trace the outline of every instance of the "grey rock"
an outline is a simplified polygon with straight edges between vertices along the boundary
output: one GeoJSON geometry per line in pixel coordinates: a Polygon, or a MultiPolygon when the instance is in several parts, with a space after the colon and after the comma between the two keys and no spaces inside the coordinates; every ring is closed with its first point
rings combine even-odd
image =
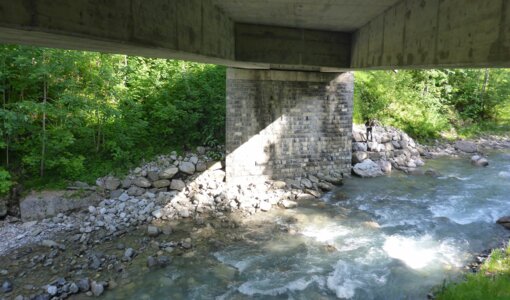
{"type": "Polygon", "coordinates": [[[159,177],[158,172],[154,171],[149,171],[147,174],[148,179],[151,181],[155,181],[159,180],[159,177]]]}
{"type": "Polygon", "coordinates": [[[193,175],[194,174],[196,169],[194,164],[190,162],[181,162],[179,165],[179,170],[184,173],[189,175],[193,175]]]}
{"type": "Polygon", "coordinates": [[[457,150],[468,153],[474,153],[478,151],[478,148],[476,144],[472,142],[466,141],[457,141],[454,146],[456,150],[457,150]]]}
{"type": "Polygon", "coordinates": [[[353,173],[361,177],[374,177],[381,176],[384,174],[383,173],[380,166],[376,163],[369,159],[368,159],[364,161],[364,162],[356,164],[353,168],[353,173]]]}
{"type": "Polygon", "coordinates": [[[52,285],[49,285],[47,288],[48,295],[49,293],[51,296],[55,296],[57,293],[57,287],[52,285]]]}
{"type": "Polygon", "coordinates": [[[357,142],[352,144],[352,150],[353,152],[357,152],[361,151],[366,152],[367,150],[367,144],[365,143],[357,142]]]}
{"type": "Polygon", "coordinates": [[[206,151],[205,147],[199,146],[196,150],[199,155],[203,155],[207,152],[206,151]]]}
{"type": "Polygon", "coordinates": [[[139,177],[135,179],[133,183],[137,186],[141,188],[147,188],[151,186],[151,182],[146,178],[142,177],[139,177]]]}
{"type": "Polygon", "coordinates": [[[171,182],[170,181],[166,179],[161,179],[163,180],[158,180],[153,182],[152,185],[155,188],[162,188],[170,186],[171,182]]]}
{"type": "Polygon", "coordinates": [[[104,185],[106,189],[112,191],[118,189],[121,184],[120,180],[114,177],[106,177],[104,181],[104,185]]]}
{"type": "Polygon", "coordinates": [[[353,142],[362,142],[366,141],[366,137],[364,133],[357,131],[353,131],[353,142]]]}
{"type": "Polygon", "coordinates": [[[98,203],[100,200],[100,196],[95,193],[87,192],[90,194],[77,198],[70,198],[69,192],[63,191],[48,191],[36,192],[34,191],[20,201],[20,211],[22,219],[24,222],[36,220],[40,220],[56,216],[60,213],[63,213],[74,210],[80,210],[88,207],[92,204],[98,203]]]}
{"type": "Polygon", "coordinates": [[[2,285],[2,292],[4,293],[8,293],[12,291],[13,290],[13,286],[12,282],[8,281],[10,280],[5,280],[2,285]]]}
{"type": "Polygon", "coordinates": [[[189,161],[190,162],[195,165],[197,164],[199,160],[197,156],[192,156],[189,161]]]}
{"type": "Polygon", "coordinates": [[[159,177],[162,179],[170,179],[174,177],[179,171],[180,170],[176,167],[172,166],[164,170],[159,173],[159,177]]]}
{"type": "Polygon", "coordinates": [[[163,213],[161,209],[160,209],[153,211],[151,214],[154,218],[159,219],[163,217],[163,213]]]}
{"type": "Polygon", "coordinates": [[[510,216],[506,216],[499,218],[496,223],[501,225],[507,229],[509,229],[510,231],[510,216]]]}
{"type": "Polygon", "coordinates": [[[352,163],[355,164],[363,162],[364,160],[368,158],[368,156],[367,152],[361,151],[357,151],[359,152],[353,152],[352,157],[352,163]]]}
{"type": "Polygon", "coordinates": [[[127,201],[129,199],[129,195],[126,193],[124,193],[118,197],[119,200],[123,202],[127,201]]]}
{"type": "Polygon", "coordinates": [[[127,194],[130,196],[140,196],[144,194],[145,193],[145,189],[136,186],[132,186],[127,190],[127,194]]]}
{"type": "Polygon", "coordinates": [[[124,253],[124,257],[129,259],[134,258],[132,257],[136,254],[135,253],[134,249],[130,248],[127,248],[124,253]]]}
{"type": "Polygon", "coordinates": [[[301,185],[306,188],[310,189],[313,188],[313,184],[309,179],[305,178],[304,177],[301,181],[301,185]]]}
{"type": "Polygon", "coordinates": [[[147,229],[147,232],[150,237],[157,237],[160,233],[160,232],[159,228],[155,226],[149,225],[147,229]]]}
{"type": "Polygon", "coordinates": [[[120,189],[112,191],[110,193],[110,198],[113,199],[118,199],[124,192],[124,190],[120,189]]]}
{"type": "Polygon", "coordinates": [[[196,165],[196,171],[199,172],[203,172],[207,170],[207,164],[203,162],[198,162],[196,165]]]}
{"type": "Polygon", "coordinates": [[[281,202],[280,200],[280,205],[285,208],[288,209],[294,208],[298,206],[298,203],[294,201],[288,200],[282,200],[281,202]]]}
{"type": "Polygon", "coordinates": [[[149,268],[153,268],[157,266],[157,261],[154,257],[150,256],[148,257],[147,258],[147,267],[149,268]]]}
{"type": "Polygon", "coordinates": [[[379,162],[379,165],[382,171],[382,172],[387,174],[392,172],[392,166],[390,162],[388,161],[383,160],[379,162]]]}
{"type": "Polygon", "coordinates": [[[79,288],[77,284],[73,282],[73,283],[70,284],[69,289],[69,293],[72,294],[77,294],[79,292],[79,288]]]}
{"type": "Polygon", "coordinates": [[[478,155],[476,155],[471,158],[471,164],[475,166],[484,167],[488,166],[489,164],[488,160],[478,155]]]}
{"type": "Polygon", "coordinates": [[[175,190],[180,191],[184,190],[186,186],[184,182],[181,180],[177,180],[175,179],[171,181],[170,188],[171,190],[175,190]]]}
{"type": "Polygon", "coordinates": [[[125,179],[121,181],[121,186],[123,189],[127,189],[133,184],[131,179],[125,179]]]}
{"type": "Polygon", "coordinates": [[[93,294],[93,295],[97,297],[102,295],[104,291],[104,285],[101,283],[95,282],[97,281],[92,281],[91,286],[91,290],[93,294]]]}
{"type": "Polygon", "coordinates": [[[87,278],[83,278],[85,279],[82,279],[77,282],[77,286],[79,287],[79,291],[83,293],[88,292],[90,289],[90,280],[87,278]]]}
{"type": "Polygon", "coordinates": [[[318,182],[318,187],[323,191],[330,191],[334,189],[334,185],[328,182],[320,182],[319,184],[318,182]]]}
{"type": "Polygon", "coordinates": [[[52,248],[58,248],[59,244],[54,241],[50,240],[43,240],[41,243],[42,246],[52,248]]]}

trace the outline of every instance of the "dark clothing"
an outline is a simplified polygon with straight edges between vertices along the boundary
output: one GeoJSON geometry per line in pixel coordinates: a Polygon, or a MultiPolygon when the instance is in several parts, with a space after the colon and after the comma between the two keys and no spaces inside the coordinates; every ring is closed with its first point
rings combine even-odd
{"type": "Polygon", "coordinates": [[[373,124],[374,126],[374,121],[368,121],[365,123],[366,129],[366,138],[368,143],[369,139],[371,142],[373,139],[372,130],[373,124]]]}

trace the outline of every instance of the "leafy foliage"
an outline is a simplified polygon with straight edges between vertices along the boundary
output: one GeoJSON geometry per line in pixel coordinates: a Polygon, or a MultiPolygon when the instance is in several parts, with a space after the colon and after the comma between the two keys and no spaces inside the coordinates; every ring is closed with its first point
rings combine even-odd
{"type": "Polygon", "coordinates": [[[386,124],[398,127],[419,139],[435,138],[445,132],[455,131],[461,134],[472,134],[488,127],[494,128],[502,125],[509,124],[510,90],[510,71],[503,69],[460,69],[456,70],[417,70],[360,72],[356,74],[355,103],[354,121],[363,124],[365,119],[375,118],[386,124]]]}
{"type": "Polygon", "coordinates": [[[216,66],[159,59],[153,59],[96,53],[15,46],[0,46],[0,91],[3,105],[0,109],[1,163],[11,174],[29,184],[48,186],[60,186],[54,181],[71,180],[83,180],[91,182],[97,177],[113,172],[120,172],[144,159],[161,153],[193,147],[212,141],[217,144],[223,144],[225,136],[225,68],[216,66]]]}
{"type": "Polygon", "coordinates": [[[12,184],[10,174],[5,170],[6,169],[0,168],[0,196],[4,195],[9,192],[9,190],[12,184]]]}

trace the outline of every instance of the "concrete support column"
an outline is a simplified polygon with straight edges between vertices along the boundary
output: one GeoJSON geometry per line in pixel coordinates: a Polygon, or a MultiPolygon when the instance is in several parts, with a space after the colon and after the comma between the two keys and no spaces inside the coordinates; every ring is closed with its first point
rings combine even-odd
{"type": "Polygon", "coordinates": [[[321,173],[328,176],[331,172],[350,174],[351,164],[352,117],[353,101],[353,85],[354,79],[352,73],[325,73],[265,70],[246,70],[230,68],[227,74],[227,156],[226,165],[228,183],[237,183],[258,182],[266,180],[281,180],[298,178],[306,174],[314,174],[321,173]]]}

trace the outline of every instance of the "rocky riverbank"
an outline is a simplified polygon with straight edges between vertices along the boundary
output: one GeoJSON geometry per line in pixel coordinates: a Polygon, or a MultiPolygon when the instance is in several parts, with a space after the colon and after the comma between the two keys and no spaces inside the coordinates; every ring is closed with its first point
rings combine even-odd
{"type": "Polygon", "coordinates": [[[63,207],[57,203],[67,203],[63,194],[29,195],[20,205],[23,224],[19,219],[10,217],[0,224],[0,239],[4,241],[0,246],[1,265],[5,267],[0,274],[0,281],[3,285],[1,292],[9,299],[63,299],[78,293],[87,293],[91,295],[101,295],[105,289],[114,287],[119,278],[99,280],[95,277],[104,278],[103,274],[120,274],[120,279],[126,266],[148,243],[159,250],[144,259],[150,268],[169,264],[175,249],[185,251],[194,247],[191,237],[174,240],[174,227],[180,222],[204,226],[206,220],[212,220],[216,227],[228,226],[233,215],[245,216],[277,207],[285,209],[296,207],[299,202],[317,198],[343,182],[340,174],[311,174],[301,178],[294,178],[283,181],[267,181],[262,185],[230,186],[225,183],[225,173],[222,163],[213,161],[205,154],[207,149],[199,147],[196,152],[179,157],[176,153],[159,157],[154,161],[135,169],[123,179],[110,176],[98,179],[96,188],[77,182],[69,189],[77,193],[85,193],[92,199],[86,207],[79,200],[63,207]],[[118,251],[123,251],[122,255],[97,254],[99,245],[116,240],[132,230],[143,233],[140,239],[144,242],[135,249],[114,245],[118,251]],[[41,268],[51,269],[54,280],[43,282],[43,278],[26,286],[20,286],[18,282],[41,268]],[[170,237],[154,246],[153,238],[170,237]]]}
{"type": "Polygon", "coordinates": [[[485,157],[484,153],[489,150],[506,149],[510,149],[510,139],[503,137],[493,136],[489,136],[468,141],[463,140],[451,141],[444,140],[442,141],[436,140],[433,145],[421,145],[404,132],[392,127],[377,126],[373,127],[372,138],[367,141],[366,130],[364,126],[355,125],[353,129],[352,154],[353,174],[362,177],[375,177],[390,173],[394,170],[398,170],[411,174],[423,174],[427,173],[434,174],[433,170],[423,170],[422,168],[425,164],[425,160],[436,157],[447,156],[459,156],[470,157],[472,165],[481,166],[487,166],[489,163],[485,157]]]}

